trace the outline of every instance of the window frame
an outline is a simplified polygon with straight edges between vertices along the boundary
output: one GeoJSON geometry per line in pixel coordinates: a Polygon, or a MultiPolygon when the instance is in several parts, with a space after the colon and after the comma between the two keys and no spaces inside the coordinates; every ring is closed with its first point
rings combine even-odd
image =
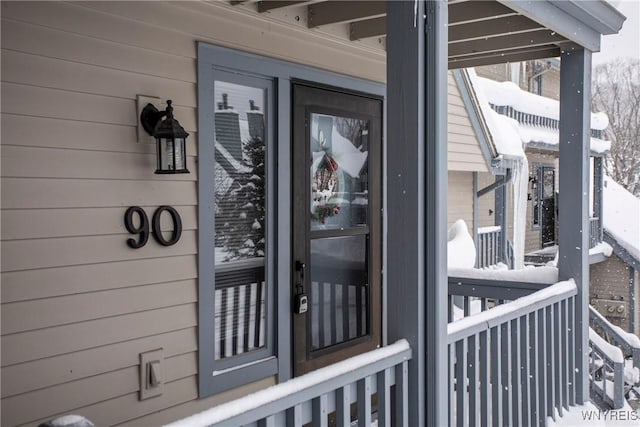
{"type": "MultiPolygon", "coordinates": [[[[275,375],[278,383],[292,378],[291,341],[291,276],[292,272],[291,249],[292,200],[291,179],[291,104],[292,80],[302,80],[364,94],[377,96],[383,99],[383,124],[386,116],[386,85],[315,68],[222,47],[198,41],[198,72],[197,79],[198,101],[198,223],[198,342],[199,346],[198,365],[199,398],[201,398],[275,375]],[[215,110],[214,83],[216,76],[234,76],[235,81],[223,80],[238,84],[255,79],[271,81],[271,97],[267,99],[268,117],[265,159],[267,171],[267,206],[268,230],[266,246],[265,280],[271,280],[271,307],[266,309],[273,315],[268,325],[272,339],[271,353],[254,357],[238,358],[239,363],[223,368],[215,365],[213,339],[214,289],[215,268],[213,262],[214,245],[205,243],[214,241],[215,233],[213,210],[213,175],[215,146],[204,141],[215,141],[213,114],[215,110]]],[[[386,305],[383,297],[383,344],[385,343],[386,305]]],[[[384,233],[386,226],[383,221],[383,238],[382,246],[384,266],[386,240],[384,233]]],[[[386,295],[386,279],[383,275],[381,294],[386,295]]],[[[383,208],[386,203],[383,183],[383,208]]],[[[383,151],[385,138],[383,125],[383,151]]]]}

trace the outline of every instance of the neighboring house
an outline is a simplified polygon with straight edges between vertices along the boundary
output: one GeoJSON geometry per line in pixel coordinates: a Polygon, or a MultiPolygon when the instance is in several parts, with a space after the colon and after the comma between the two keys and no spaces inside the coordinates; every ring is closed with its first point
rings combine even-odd
{"type": "Polygon", "coordinates": [[[639,311],[638,297],[640,293],[640,200],[610,178],[605,175],[603,189],[603,200],[604,242],[610,245],[612,249],[603,260],[590,266],[591,304],[595,308],[612,323],[628,331],[640,336],[639,311]]]}
{"type": "MultiPolygon", "coordinates": [[[[512,119],[529,164],[529,181],[526,194],[527,200],[525,246],[525,261],[535,264],[544,264],[554,259],[557,252],[557,202],[559,183],[557,142],[558,98],[559,63],[551,60],[546,62],[549,66],[534,87],[550,88],[548,97],[541,97],[525,90],[528,82],[531,90],[531,79],[518,79],[513,70],[542,68],[539,61],[503,66],[478,67],[477,73],[491,78],[477,77],[476,84],[481,88],[493,110],[512,119]],[[517,87],[515,83],[494,81],[507,79],[514,75],[521,88],[517,87]]],[[[590,261],[591,305],[603,314],[608,320],[630,332],[638,333],[636,291],[638,257],[618,242],[621,236],[628,236],[630,242],[640,242],[637,232],[619,232],[615,239],[607,228],[626,223],[624,218],[635,218],[640,223],[638,213],[630,212],[628,217],[613,214],[620,205],[635,206],[633,196],[621,199],[612,197],[612,186],[619,193],[625,192],[609,178],[602,179],[602,165],[610,147],[610,142],[603,140],[603,134],[609,122],[604,112],[591,115],[591,188],[589,201],[591,212],[589,232],[590,238],[590,261]]],[[[625,246],[637,247],[640,243],[630,243],[625,246]]],[[[508,210],[512,212],[513,202],[508,205],[508,210]]],[[[479,213],[486,217],[486,209],[479,213]]],[[[504,125],[509,126],[505,119],[504,125]]]]}
{"type": "MultiPolygon", "coordinates": [[[[600,35],[618,32],[625,18],[605,2],[505,1],[481,2],[309,2],[2,2],[2,425],[29,425],[74,412],[103,425],[160,425],[212,408],[221,424],[300,425],[325,425],[329,414],[348,426],[353,402],[359,423],[369,426],[374,411],[380,423],[410,426],[456,424],[475,417],[511,424],[526,418],[537,424],[589,399],[587,330],[582,229],[589,212],[576,211],[558,232],[576,248],[560,257],[558,278],[547,282],[448,279],[446,265],[447,222],[461,217],[473,224],[473,174],[508,174],[494,169],[497,153],[485,153],[462,88],[448,70],[509,60],[559,56],[568,42],[575,49],[561,61],[574,72],[561,78],[561,86],[588,84],[590,54],[599,49],[600,35]],[[171,98],[174,116],[190,135],[186,141],[188,174],[153,174],[166,156],[139,125],[141,110],[148,101],[161,108],[171,98]],[[485,298],[481,317],[448,323],[449,297],[485,298]],[[512,396],[534,390],[521,400],[512,396]]],[[[575,116],[560,124],[562,158],[580,159],[588,131],[575,116]]],[[[560,204],[575,205],[586,189],[580,179],[562,181],[560,204]]],[[[563,98],[563,112],[582,111],[585,93],[573,90],[563,98]]],[[[585,178],[589,165],[577,160],[559,168],[585,178]]]]}

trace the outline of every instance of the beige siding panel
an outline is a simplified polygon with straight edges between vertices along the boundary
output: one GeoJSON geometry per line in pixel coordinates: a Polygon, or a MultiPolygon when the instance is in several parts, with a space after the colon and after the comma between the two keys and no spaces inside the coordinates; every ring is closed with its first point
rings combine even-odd
{"type": "Polygon", "coordinates": [[[169,257],[197,253],[197,233],[193,231],[185,231],[178,242],[174,245],[167,247],[155,243],[152,238],[143,248],[137,249],[128,248],[126,242],[130,235],[94,236],[9,241],[3,243],[2,266],[3,271],[12,271],[87,264],[145,258],[169,257]]]}
{"type": "Polygon", "coordinates": [[[183,256],[174,256],[169,259],[165,258],[159,258],[128,260],[120,262],[92,264],[79,266],[52,268],[3,273],[0,277],[2,282],[2,303],[43,298],[47,298],[78,293],[90,292],[156,283],[193,279],[197,277],[196,257],[189,255],[183,256]]]}
{"type": "MultiPolygon", "coordinates": [[[[72,92],[3,82],[2,87],[2,111],[9,113],[31,116],[45,117],[102,123],[137,126],[138,118],[134,93],[131,99],[126,99],[72,92]]],[[[196,130],[196,112],[194,108],[181,107],[177,102],[174,109],[175,117],[179,119],[182,126],[188,131],[196,130]]]]}
{"type": "MultiPolygon", "coordinates": [[[[50,414],[64,411],[68,408],[75,408],[110,399],[139,390],[138,367],[134,366],[128,368],[91,377],[3,399],[3,423],[11,425],[37,420],[50,414]],[[37,405],[32,404],[39,401],[37,405]]],[[[188,377],[195,374],[197,370],[197,354],[193,352],[186,354],[164,359],[162,364],[165,381],[169,382],[188,377]]]]}
{"type": "Polygon", "coordinates": [[[195,108],[197,104],[197,87],[195,83],[178,81],[96,66],[11,51],[5,51],[3,55],[2,71],[3,81],[86,93],[124,98],[131,98],[138,94],[154,95],[166,99],[172,99],[176,104],[195,108]]]}
{"type": "Polygon", "coordinates": [[[24,209],[86,207],[104,207],[140,205],[161,205],[167,203],[169,197],[172,205],[193,205],[197,204],[196,185],[192,182],[171,181],[169,177],[159,177],[152,181],[100,180],[3,178],[2,203],[4,209],[24,209]]]}
{"type": "Polygon", "coordinates": [[[30,301],[2,304],[2,331],[3,335],[49,327],[150,310],[165,307],[197,302],[197,281],[193,280],[164,283],[119,289],[100,292],[95,292],[30,301]]]}
{"type": "MultiPolygon", "coordinates": [[[[491,191],[478,199],[478,227],[493,226],[495,223],[495,192],[491,191]]],[[[478,173],[478,191],[494,183],[496,177],[488,173],[478,173]]],[[[509,220],[512,221],[512,209],[509,216],[509,220]]]]}
{"type": "Polygon", "coordinates": [[[178,306],[102,319],[3,336],[2,341],[2,365],[9,365],[67,353],[109,344],[136,339],[167,332],[197,326],[195,303],[178,306]]]}
{"type": "MultiPolygon", "coordinates": [[[[18,115],[2,113],[2,148],[8,145],[68,149],[74,149],[128,153],[143,153],[156,155],[155,142],[147,143],[143,142],[137,143],[136,127],[132,125],[118,125],[39,117],[18,115]]],[[[197,155],[197,132],[191,132],[187,142],[187,152],[191,155],[197,155]]]]}
{"type": "Polygon", "coordinates": [[[448,169],[451,171],[464,171],[471,172],[478,171],[479,168],[477,163],[473,162],[474,163],[457,162],[453,160],[450,160],[448,164],[448,169]]]}
{"type": "Polygon", "coordinates": [[[471,127],[471,123],[468,117],[469,116],[463,116],[451,114],[448,117],[448,123],[471,127]]]}
{"type": "Polygon", "coordinates": [[[459,133],[451,132],[451,128],[450,126],[448,137],[448,144],[450,145],[454,143],[466,145],[470,147],[465,147],[465,150],[470,149],[472,147],[479,151],[480,149],[474,135],[466,133],[459,133]]]}
{"type": "Polygon", "coordinates": [[[475,138],[475,133],[474,133],[472,128],[468,126],[461,125],[454,123],[449,123],[448,126],[448,130],[449,134],[453,133],[457,134],[473,136],[471,137],[475,138]]]}
{"type": "Polygon", "coordinates": [[[311,37],[305,28],[297,28],[287,24],[264,20],[252,13],[228,5],[221,2],[199,3],[159,3],[154,8],[155,13],[151,13],[143,4],[126,5],[109,2],[87,3],[87,7],[92,7],[115,14],[128,17],[157,26],[171,28],[176,26],[176,22],[189,22],[189,26],[183,29],[192,33],[196,39],[317,67],[377,81],[384,81],[386,75],[385,52],[381,50],[357,46],[331,36],[325,36],[320,32],[315,32],[311,37]]]}
{"type": "Polygon", "coordinates": [[[475,163],[476,158],[477,154],[472,152],[471,153],[460,150],[461,151],[451,151],[449,154],[452,160],[458,161],[460,162],[475,163]]]}
{"type": "MultiPolygon", "coordinates": [[[[124,224],[124,215],[127,210],[123,207],[114,207],[112,208],[53,209],[6,210],[2,212],[2,240],[31,239],[45,238],[119,234],[127,233],[124,224]]],[[[197,226],[197,206],[174,206],[181,218],[183,230],[195,230],[197,226]]],[[[165,212],[161,217],[161,227],[163,231],[173,230],[173,223],[169,214],[165,212]]],[[[150,220],[159,206],[141,206],[147,214],[150,220]]]]}
{"type": "Polygon", "coordinates": [[[133,20],[95,11],[86,7],[86,3],[54,3],[45,1],[37,3],[37,7],[26,2],[14,2],[3,9],[3,17],[39,25],[64,31],[122,44],[135,46],[188,58],[196,58],[196,47],[193,36],[175,31],[172,26],[164,27],[149,25],[133,20]]]}
{"type": "MultiPolygon", "coordinates": [[[[191,376],[165,384],[164,393],[157,397],[139,402],[137,391],[120,397],[80,408],[73,411],[90,419],[100,426],[117,425],[127,422],[132,426],[157,426],[162,425],[169,421],[177,420],[220,404],[247,395],[253,391],[271,386],[275,383],[275,378],[271,377],[204,399],[197,399],[197,376],[191,376]]],[[[43,418],[28,425],[34,425],[47,419],[43,418]]]]}
{"type": "Polygon", "coordinates": [[[473,175],[469,172],[457,172],[449,171],[448,176],[448,226],[451,226],[457,219],[463,219],[466,223],[471,235],[473,226],[473,175]]]}
{"type": "Polygon", "coordinates": [[[120,70],[134,72],[150,76],[163,77],[181,81],[195,83],[196,79],[195,59],[177,56],[128,45],[109,42],[81,35],[11,20],[3,17],[2,22],[3,47],[18,51],[46,57],[55,58],[120,70]]]}
{"type": "Polygon", "coordinates": [[[165,358],[197,351],[197,328],[191,327],[185,329],[146,337],[136,340],[98,347],[24,363],[2,367],[2,394],[5,398],[11,396],[89,377],[139,365],[139,353],[162,347],[165,358]],[[39,375],[32,375],[35,371],[39,375]]]}
{"type": "MultiPolygon", "coordinates": [[[[157,176],[155,172],[157,159],[155,154],[123,153],[115,153],[79,150],[2,146],[2,177],[49,178],[115,179],[136,180],[154,180],[157,176]]],[[[177,181],[195,181],[197,176],[197,165],[193,156],[187,156],[187,164],[191,174],[174,174],[171,179],[177,181]]]]}

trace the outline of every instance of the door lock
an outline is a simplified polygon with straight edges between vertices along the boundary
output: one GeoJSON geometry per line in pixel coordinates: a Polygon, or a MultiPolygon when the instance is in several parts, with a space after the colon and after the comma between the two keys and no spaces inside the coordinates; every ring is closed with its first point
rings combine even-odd
{"type": "Polygon", "coordinates": [[[299,314],[305,314],[308,310],[308,298],[304,291],[304,283],[305,263],[296,260],[295,264],[295,268],[296,272],[299,272],[298,280],[296,284],[296,292],[294,298],[294,313],[299,314]]]}

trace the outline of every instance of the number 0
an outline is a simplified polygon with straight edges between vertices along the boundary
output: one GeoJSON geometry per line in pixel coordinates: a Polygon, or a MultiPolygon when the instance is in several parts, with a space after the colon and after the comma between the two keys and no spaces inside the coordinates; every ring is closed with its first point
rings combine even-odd
{"type": "Polygon", "coordinates": [[[154,237],[158,243],[164,246],[170,246],[178,242],[182,232],[182,225],[180,216],[174,208],[170,206],[160,206],[154,213],[152,221],[154,237]],[[161,216],[164,211],[169,212],[173,222],[173,231],[170,239],[166,240],[162,234],[161,227],[161,216]]]}

